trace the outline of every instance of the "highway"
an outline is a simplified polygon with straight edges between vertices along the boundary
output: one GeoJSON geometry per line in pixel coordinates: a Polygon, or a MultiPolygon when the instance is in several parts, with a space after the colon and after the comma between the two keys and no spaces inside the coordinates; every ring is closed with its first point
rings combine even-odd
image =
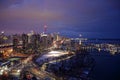
{"type": "Polygon", "coordinates": [[[41,71],[39,66],[35,64],[32,60],[34,56],[35,55],[30,55],[30,56],[26,58],[23,60],[21,61],[23,62],[16,64],[18,65],[12,66],[13,67],[9,68],[10,70],[14,69],[18,69],[22,71],[28,71],[37,77],[37,78],[42,79],[49,78],[53,80],[56,80],[56,77],[51,75],[45,71],[41,71]]]}
{"type": "MultiPolygon", "coordinates": [[[[16,53],[14,54],[17,54],[16,57],[19,56],[23,56],[27,57],[22,60],[21,61],[21,62],[17,64],[10,67],[9,69],[10,71],[16,69],[18,69],[22,71],[26,71],[25,70],[30,72],[38,78],[41,79],[45,80],[43,79],[47,78],[50,78],[52,80],[61,80],[53,74],[45,71],[46,66],[45,68],[45,66],[50,63],[58,62],[69,59],[75,55],[65,56],[67,57],[63,57],[56,59],[58,58],[51,60],[46,61],[48,62],[43,62],[43,63],[42,67],[40,67],[33,62],[34,56],[35,58],[35,54],[29,55],[30,56],[26,55],[19,55],[16,53]]],[[[11,47],[7,48],[3,48],[9,51],[13,51],[11,49],[11,47]]],[[[52,52],[51,54],[53,57],[53,59],[56,55],[53,56],[52,52]]],[[[59,58],[60,56],[59,54],[59,56],[57,55],[59,58]]]]}
{"type": "Polygon", "coordinates": [[[23,63],[24,67],[23,69],[25,69],[29,71],[34,75],[40,79],[50,78],[52,80],[59,80],[57,79],[61,80],[59,78],[54,75],[50,73],[45,71],[45,68],[46,64],[57,62],[58,62],[69,59],[75,55],[73,55],[67,56],[67,57],[55,60],[54,60],[49,61],[48,59],[48,62],[43,64],[42,67],[40,67],[33,62],[32,60],[34,56],[35,55],[32,55],[30,56],[23,61],[24,65],[23,63]]]}

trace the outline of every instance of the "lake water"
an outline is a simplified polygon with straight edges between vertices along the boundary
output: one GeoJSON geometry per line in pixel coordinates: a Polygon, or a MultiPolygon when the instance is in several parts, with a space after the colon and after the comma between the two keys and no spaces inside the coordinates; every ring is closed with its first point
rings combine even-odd
{"type": "Polygon", "coordinates": [[[92,75],[93,80],[120,80],[120,55],[111,55],[107,53],[96,53],[94,54],[93,52],[93,56],[96,62],[96,65],[93,70],[92,75]]]}

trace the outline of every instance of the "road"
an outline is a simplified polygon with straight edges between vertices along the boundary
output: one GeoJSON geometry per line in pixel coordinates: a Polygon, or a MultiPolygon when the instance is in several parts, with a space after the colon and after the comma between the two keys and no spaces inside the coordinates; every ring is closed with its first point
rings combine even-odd
{"type": "Polygon", "coordinates": [[[75,55],[72,55],[65,57],[60,58],[56,60],[54,59],[50,61],[48,60],[45,64],[44,61],[42,67],[40,67],[33,62],[34,56],[36,55],[31,55],[29,56],[16,65],[10,68],[10,70],[15,69],[13,68],[20,69],[22,71],[29,71],[30,72],[38,78],[41,79],[50,78],[52,80],[59,80],[57,79],[61,80],[59,78],[54,75],[50,73],[45,71],[46,66],[45,68],[45,66],[50,63],[58,62],[69,59],[75,55]]]}
{"type": "Polygon", "coordinates": [[[35,64],[32,60],[34,56],[35,55],[31,55],[23,60],[21,61],[23,62],[16,64],[18,65],[15,65],[8,69],[10,70],[15,69],[19,69],[25,71],[29,71],[30,72],[37,77],[41,79],[50,78],[53,80],[56,80],[56,77],[51,75],[45,71],[41,71],[38,65],[35,64]]]}

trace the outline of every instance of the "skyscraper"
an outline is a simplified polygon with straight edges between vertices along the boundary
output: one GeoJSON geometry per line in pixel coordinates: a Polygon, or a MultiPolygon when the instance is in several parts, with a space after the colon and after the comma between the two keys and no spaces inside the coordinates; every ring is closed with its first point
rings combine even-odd
{"type": "Polygon", "coordinates": [[[34,52],[38,52],[37,51],[39,47],[40,39],[40,35],[39,34],[35,34],[31,36],[31,42],[33,49],[34,52]]]}
{"type": "Polygon", "coordinates": [[[17,35],[13,35],[13,51],[17,51],[18,43],[19,45],[19,40],[17,35]]]}
{"type": "Polygon", "coordinates": [[[25,51],[27,49],[28,43],[28,35],[26,34],[22,34],[22,47],[25,51]]]}
{"type": "Polygon", "coordinates": [[[44,33],[42,34],[41,35],[42,46],[45,48],[49,47],[48,46],[48,35],[44,33]]]}

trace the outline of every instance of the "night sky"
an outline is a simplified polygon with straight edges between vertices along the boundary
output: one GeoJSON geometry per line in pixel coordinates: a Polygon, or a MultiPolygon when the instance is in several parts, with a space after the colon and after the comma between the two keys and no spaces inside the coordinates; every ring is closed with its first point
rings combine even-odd
{"type": "Polygon", "coordinates": [[[60,34],[62,34],[73,37],[73,36],[78,37],[79,37],[79,33],[83,35],[83,37],[95,38],[120,38],[120,0],[0,0],[0,31],[5,31],[6,34],[21,33],[27,33],[33,30],[38,33],[42,32],[43,30],[43,26],[46,25],[47,25],[47,32],[60,32],[60,34]]]}

